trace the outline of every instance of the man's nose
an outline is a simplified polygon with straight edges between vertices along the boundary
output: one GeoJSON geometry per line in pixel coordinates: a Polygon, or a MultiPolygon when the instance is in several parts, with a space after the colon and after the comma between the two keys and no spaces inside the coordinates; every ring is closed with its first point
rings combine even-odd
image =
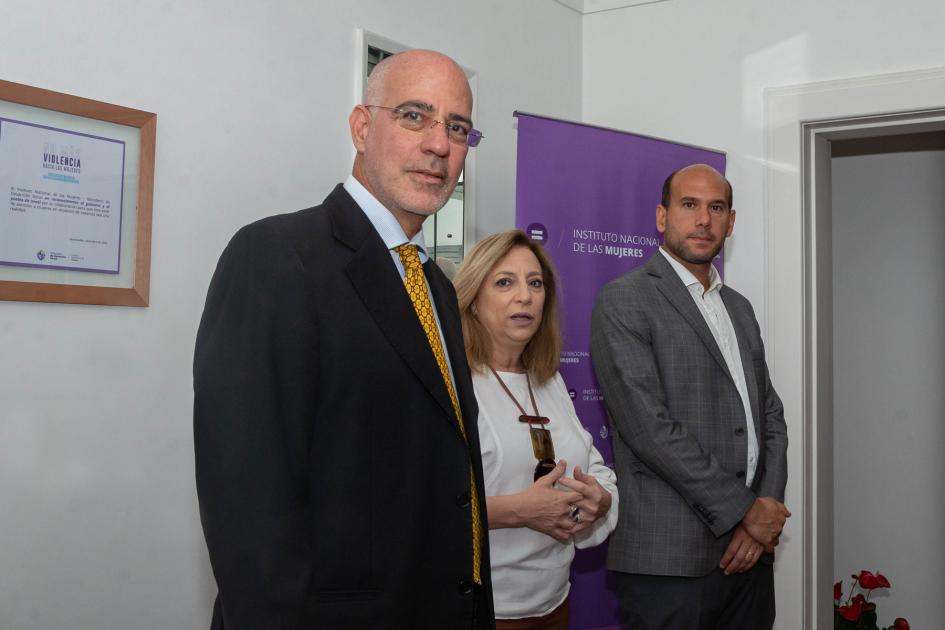
{"type": "Polygon", "coordinates": [[[423,136],[422,147],[424,151],[428,151],[442,157],[448,156],[450,151],[450,143],[446,126],[438,120],[434,120],[431,126],[422,132],[423,136]]]}
{"type": "Polygon", "coordinates": [[[696,209],[695,220],[697,226],[705,226],[710,224],[711,220],[711,214],[707,206],[700,206],[696,209]]]}

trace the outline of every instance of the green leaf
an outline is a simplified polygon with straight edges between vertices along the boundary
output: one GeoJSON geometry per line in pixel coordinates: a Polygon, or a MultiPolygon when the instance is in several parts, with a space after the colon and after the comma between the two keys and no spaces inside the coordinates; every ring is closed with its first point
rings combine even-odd
{"type": "Polygon", "coordinates": [[[864,607],[859,622],[856,627],[860,630],[879,630],[877,624],[877,616],[875,608],[875,605],[868,605],[864,607]]]}

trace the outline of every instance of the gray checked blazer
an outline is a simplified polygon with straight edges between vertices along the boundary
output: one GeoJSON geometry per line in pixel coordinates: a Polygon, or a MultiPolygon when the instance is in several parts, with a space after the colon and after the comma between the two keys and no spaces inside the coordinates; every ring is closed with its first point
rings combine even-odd
{"type": "Polygon", "coordinates": [[[678,576],[703,576],[717,567],[734,530],[757,496],[771,496],[782,502],[787,477],[786,460],[787,436],[782,404],[770,381],[758,324],[749,301],[726,285],[720,292],[736,333],[759,445],[759,460],[751,489],[745,485],[747,446],[745,414],[741,399],[719,348],[685,285],[662,255],[658,252],[643,266],[611,282],[600,291],[592,314],[591,354],[611,422],[620,500],[618,525],[609,542],[608,568],[629,573],[678,576]]]}

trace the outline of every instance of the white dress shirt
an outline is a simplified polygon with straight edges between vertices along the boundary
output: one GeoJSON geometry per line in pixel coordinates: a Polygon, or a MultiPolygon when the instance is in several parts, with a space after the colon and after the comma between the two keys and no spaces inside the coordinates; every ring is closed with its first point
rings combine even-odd
{"type": "Polygon", "coordinates": [[[720,290],[723,284],[720,276],[714,265],[710,265],[710,286],[706,290],[700,281],[683,265],[669,254],[662,247],[658,250],[667,260],[685,285],[703,317],[724,358],[742,401],[745,415],[748,443],[745,481],[747,486],[751,486],[756,472],[759,449],[743,366],[740,357],[738,342],[729,314],[720,295],[720,290]]]}

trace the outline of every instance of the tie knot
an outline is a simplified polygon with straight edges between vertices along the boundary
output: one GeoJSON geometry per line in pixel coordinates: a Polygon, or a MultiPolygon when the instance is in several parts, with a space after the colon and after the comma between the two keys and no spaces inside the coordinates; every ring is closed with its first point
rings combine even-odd
{"type": "Polygon", "coordinates": [[[395,250],[399,255],[402,263],[406,272],[414,272],[422,267],[419,256],[417,246],[410,243],[406,243],[396,247],[395,250]]]}

